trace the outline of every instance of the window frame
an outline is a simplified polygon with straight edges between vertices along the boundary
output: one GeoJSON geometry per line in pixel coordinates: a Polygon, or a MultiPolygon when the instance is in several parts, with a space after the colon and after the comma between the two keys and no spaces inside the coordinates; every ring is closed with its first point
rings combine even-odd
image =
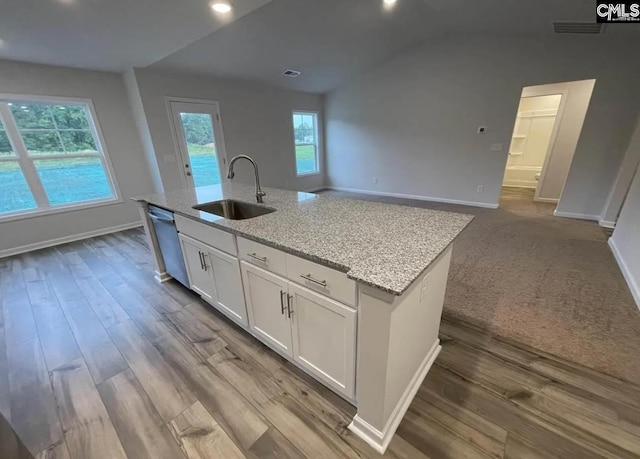
{"type": "Polygon", "coordinates": [[[124,202],[92,99],[71,97],[33,95],[8,93],[0,93],[0,116],[14,152],[15,156],[0,157],[0,162],[16,161],[19,165],[37,207],[33,209],[19,210],[0,214],[0,223],[9,221],[18,220],[115,204],[124,202]],[[83,105],[88,112],[88,117],[87,121],[95,143],[97,154],[85,153],[57,155],[29,155],[21,135],[9,108],[8,103],[14,101],[29,103],[56,104],[68,104],[83,105]],[[55,159],[58,158],[98,158],[102,164],[105,175],[113,195],[108,198],[91,200],[52,206],[49,201],[33,161],[55,159]]]}
{"type": "Polygon", "coordinates": [[[318,111],[308,110],[299,110],[295,109],[291,111],[290,121],[292,124],[293,144],[294,145],[293,152],[295,172],[296,172],[296,177],[307,177],[322,174],[321,153],[322,145],[319,133],[320,133],[320,114],[318,111]],[[305,145],[314,145],[315,147],[316,166],[317,166],[315,171],[302,173],[298,173],[297,162],[296,147],[300,144],[296,144],[295,137],[295,127],[293,124],[293,117],[298,114],[301,115],[314,115],[316,121],[314,131],[315,144],[302,144],[305,145]]]}

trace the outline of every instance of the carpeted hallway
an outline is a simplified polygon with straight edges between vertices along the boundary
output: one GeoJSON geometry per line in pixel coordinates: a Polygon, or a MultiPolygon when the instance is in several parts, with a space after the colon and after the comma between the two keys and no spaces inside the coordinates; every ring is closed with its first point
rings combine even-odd
{"type": "Polygon", "coordinates": [[[634,383],[640,382],[640,312],[635,304],[607,243],[607,232],[593,222],[553,217],[554,204],[536,203],[532,201],[533,194],[515,189],[504,189],[499,209],[495,210],[447,204],[329,191],[322,192],[333,195],[388,202],[442,210],[474,214],[476,218],[455,244],[445,304],[445,314],[477,325],[490,332],[634,383]]]}

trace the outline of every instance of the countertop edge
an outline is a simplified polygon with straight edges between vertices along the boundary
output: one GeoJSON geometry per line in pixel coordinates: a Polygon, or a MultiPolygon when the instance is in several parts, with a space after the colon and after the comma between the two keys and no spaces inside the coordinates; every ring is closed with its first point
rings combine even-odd
{"type": "Polygon", "coordinates": [[[177,214],[181,216],[229,233],[260,243],[284,252],[322,265],[339,271],[346,274],[348,278],[357,282],[395,296],[402,296],[420,276],[432,266],[454,241],[471,223],[476,217],[469,214],[471,218],[452,240],[442,249],[424,269],[417,274],[413,280],[406,285],[403,289],[399,290],[392,289],[366,280],[350,274],[352,268],[306,253],[266,240],[227,226],[217,224],[213,221],[209,221],[198,218],[175,209],[171,209],[155,203],[143,199],[129,198],[139,205],[144,204],[156,206],[177,214]]]}

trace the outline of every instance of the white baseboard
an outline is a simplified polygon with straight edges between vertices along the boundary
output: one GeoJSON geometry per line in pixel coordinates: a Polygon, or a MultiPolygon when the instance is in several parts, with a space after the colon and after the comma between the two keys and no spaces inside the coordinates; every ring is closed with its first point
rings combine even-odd
{"type": "Polygon", "coordinates": [[[386,423],[383,432],[377,429],[357,415],[354,418],[348,427],[353,433],[362,439],[380,454],[384,454],[398,427],[415,396],[434,362],[441,350],[440,340],[436,340],[433,346],[417,370],[409,384],[400,398],[390,417],[386,423]]]}
{"type": "Polygon", "coordinates": [[[535,203],[536,202],[553,203],[557,204],[559,201],[559,199],[549,198],[534,198],[535,203]]]}
{"type": "Polygon", "coordinates": [[[384,196],[427,201],[446,203],[470,206],[494,209],[498,209],[498,203],[494,204],[474,201],[467,201],[425,196],[396,193],[377,191],[365,190],[342,187],[329,186],[325,186],[324,189],[371,195],[384,196]]]}
{"type": "Polygon", "coordinates": [[[624,259],[615,242],[615,238],[609,238],[608,244],[614,256],[625,279],[635,301],[640,310],[640,287],[630,271],[624,259]]]}
{"type": "Polygon", "coordinates": [[[593,220],[598,221],[600,216],[596,215],[584,214],[579,213],[565,212],[561,212],[557,210],[554,211],[554,216],[568,218],[580,219],[585,220],[593,220]]]}
{"type": "Polygon", "coordinates": [[[0,258],[3,258],[23,253],[63,244],[101,235],[122,231],[143,226],[141,221],[115,226],[93,231],[82,233],[30,244],[4,250],[0,251],[0,258]]]}
{"type": "Polygon", "coordinates": [[[154,279],[159,283],[164,283],[172,279],[172,276],[165,272],[160,273],[158,270],[154,271],[154,279]]]}
{"type": "Polygon", "coordinates": [[[613,229],[615,228],[616,222],[601,220],[598,221],[599,225],[600,226],[606,228],[613,229]]]}

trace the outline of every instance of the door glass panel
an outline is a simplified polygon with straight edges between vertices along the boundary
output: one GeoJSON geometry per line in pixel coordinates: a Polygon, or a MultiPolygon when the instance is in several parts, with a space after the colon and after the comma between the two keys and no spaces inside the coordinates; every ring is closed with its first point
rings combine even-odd
{"type": "Polygon", "coordinates": [[[0,214],[10,212],[34,209],[37,207],[20,167],[17,161],[0,161],[0,214]]]}
{"type": "Polygon", "coordinates": [[[181,112],[180,117],[192,172],[194,184],[196,187],[216,184],[220,184],[220,172],[217,158],[216,145],[214,137],[212,116],[210,114],[181,112]]]}
{"type": "Polygon", "coordinates": [[[87,158],[39,159],[34,162],[39,175],[49,200],[52,206],[101,199],[107,199],[114,196],[100,158],[94,157],[87,158]]]}

